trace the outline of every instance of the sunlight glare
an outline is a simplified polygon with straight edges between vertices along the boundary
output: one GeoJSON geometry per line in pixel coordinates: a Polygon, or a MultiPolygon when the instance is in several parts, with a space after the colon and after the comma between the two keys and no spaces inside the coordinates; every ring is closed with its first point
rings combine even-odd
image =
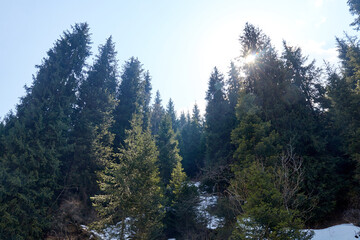
{"type": "Polygon", "coordinates": [[[245,57],[245,63],[250,64],[254,63],[256,59],[256,54],[249,54],[249,55],[245,57]]]}

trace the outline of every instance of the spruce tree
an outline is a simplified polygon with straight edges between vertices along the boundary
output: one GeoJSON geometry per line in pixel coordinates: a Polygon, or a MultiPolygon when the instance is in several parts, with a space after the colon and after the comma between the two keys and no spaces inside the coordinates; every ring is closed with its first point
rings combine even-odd
{"type": "Polygon", "coordinates": [[[229,165],[232,157],[231,155],[230,134],[231,130],[227,124],[229,105],[225,97],[224,81],[224,77],[215,67],[210,77],[206,97],[207,103],[205,117],[205,137],[206,147],[205,166],[208,172],[207,176],[211,184],[214,184],[218,186],[218,190],[222,191],[227,184],[230,176],[228,175],[229,165]]]}
{"type": "Polygon", "coordinates": [[[239,216],[237,221],[236,226],[230,239],[234,240],[249,239],[272,239],[279,240],[292,239],[307,240],[312,239],[313,231],[303,231],[304,224],[299,213],[295,210],[285,208],[283,201],[281,192],[274,184],[277,180],[275,175],[273,169],[269,169],[258,163],[253,162],[249,167],[239,172],[237,178],[231,183],[233,184],[230,191],[234,191],[237,197],[244,201],[242,208],[243,214],[239,216]]]}
{"type": "Polygon", "coordinates": [[[165,230],[167,238],[186,239],[203,239],[206,235],[206,230],[205,219],[197,214],[200,201],[198,189],[187,181],[185,172],[181,165],[181,162],[178,162],[173,170],[171,174],[171,179],[167,187],[168,197],[168,206],[164,220],[165,230]]]}
{"type": "Polygon", "coordinates": [[[151,114],[150,122],[151,124],[151,131],[152,135],[157,135],[158,133],[160,124],[163,117],[165,113],[165,111],[163,107],[161,102],[162,102],[159,91],[157,91],[154,103],[152,107],[151,114]]]}
{"type": "Polygon", "coordinates": [[[143,121],[143,128],[146,129],[150,127],[150,118],[151,110],[150,106],[151,96],[151,92],[152,88],[151,83],[151,77],[149,71],[147,71],[144,73],[143,90],[143,102],[144,100],[143,109],[144,114],[143,121]]]}
{"type": "Polygon", "coordinates": [[[304,192],[313,194],[313,199],[317,199],[318,203],[312,212],[314,214],[311,221],[322,221],[321,218],[326,218],[329,213],[335,209],[335,203],[342,201],[345,189],[349,189],[347,177],[342,175],[348,171],[345,166],[350,162],[343,161],[339,161],[339,156],[331,145],[332,139],[327,135],[332,131],[324,130],[324,126],[333,125],[329,121],[329,116],[324,109],[330,106],[325,98],[325,90],[321,83],[320,69],[316,68],[314,60],[307,64],[307,58],[302,55],[301,49],[288,46],[284,42],[284,48],[283,59],[286,70],[286,85],[285,92],[282,104],[286,113],[271,122],[282,136],[283,142],[290,139],[295,149],[296,153],[304,158],[305,179],[304,186],[304,192]],[[341,174],[337,169],[343,169],[341,174]],[[342,185],[341,189],[338,187],[342,185]]]}
{"type": "Polygon", "coordinates": [[[351,14],[356,16],[356,17],[353,23],[351,23],[351,26],[355,26],[355,28],[358,32],[360,29],[360,4],[359,0],[348,0],[347,2],[350,8],[350,12],[351,14]]]}
{"type": "Polygon", "coordinates": [[[185,112],[182,111],[180,115],[179,122],[179,129],[181,129],[185,126],[187,122],[186,121],[186,117],[185,112]]]}
{"type": "Polygon", "coordinates": [[[169,184],[171,178],[171,174],[173,170],[176,166],[182,159],[180,155],[179,156],[178,142],[175,137],[175,134],[172,128],[171,117],[168,113],[163,118],[160,124],[158,134],[156,138],[156,142],[159,152],[159,165],[160,177],[165,187],[169,184]]]}
{"type": "Polygon", "coordinates": [[[228,78],[226,82],[227,97],[229,102],[230,107],[230,111],[234,112],[236,104],[237,104],[239,92],[241,87],[241,82],[240,75],[239,71],[235,65],[234,62],[231,62],[230,65],[230,69],[228,73],[228,78]]]}
{"type": "Polygon", "coordinates": [[[178,128],[176,113],[175,109],[174,104],[171,98],[170,98],[167,106],[166,113],[167,114],[169,115],[171,119],[172,127],[173,131],[176,133],[178,128]]]}
{"type": "Polygon", "coordinates": [[[113,126],[112,131],[115,135],[114,144],[114,148],[116,152],[117,149],[123,142],[125,138],[125,130],[130,128],[130,122],[133,114],[143,108],[143,92],[144,86],[142,76],[143,70],[142,65],[137,58],[132,57],[127,61],[126,61],[123,67],[123,71],[121,77],[121,81],[118,92],[117,101],[118,99],[118,104],[114,112],[114,119],[115,121],[113,126]]]}
{"type": "Polygon", "coordinates": [[[182,161],[185,171],[189,177],[194,178],[200,171],[200,169],[204,167],[205,148],[204,143],[204,138],[203,125],[198,106],[195,103],[193,110],[191,118],[188,118],[187,125],[183,127],[182,131],[180,132],[184,146],[182,146],[183,149],[180,148],[183,157],[183,161],[182,161]]]}
{"type": "MultiPolygon", "coordinates": [[[[338,159],[336,167],[339,173],[339,178],[342,186],[339,192],[338,196],[339,207],[343,206],[348,203],[350,198],[350,204],[352,208],[358,208],[358,204],[354,204],[354,199],[359,199],[358,188],[359,190],[360,168],[360,142],[358,136],[360,132],[360,123],[359,119],[360,113],[359,109],[360,97],[360,84],[359,77],[360,75],[358,70],[360,65],[360,42],[358,38],[354,36],[347,36],[343,39],[337,38],[338,55],[341,65],[340,71],[336,71],[328,67],[328,82],[326,95],[330,101],[329,108],[327,113],[329,118],[328,125],[330,129],[329,144],[329,151],[338,159]]],[[[351,13],[357,17],[351,25],[359,32],[359,2],[356,0],[349,0],[348,3],[351,13]]]]}
{"type": "Polygon", "coordinates": [[[339,177],[335,169],[338,162],[326,149],[327,142],[326,131],[321,131],[321,126],[327,125],[324,116],[324,105],[326,107],[325,92],[320,82],[320,70],[314,66],[314,62],[307,63],[307,58],[302,55],[301,49],[288,46],[284,42],[284,52],[280,58],[272,46],[269,38],[259,29],[248,23],[240,39],[242,46],[242,53],[241,57],[246,58],[250,54],[255,55],[255,62],[243,64],[244,78],[244,93],[255,97],[255,105],[261,109],[257,116],[261,122],[271,124],[270,131],[274,130],[280,135],[279,142],[283,147],[291,141],[297,154],[305,159],[303,168],[306,168],[306,177],[303,190],[307,193],[312,193],[314,199],[318,199],[319,205],[313,211],[317,221],[334,209],[334,203],[339,190],[337,182],[339,177]],[[328,177],[325,181],[324,176],[328,177]]]}
{"type": "Polygon", "coordinates": [[[261,112],[261,108],[255,104],[256,99],[253,94],[246,94],[243,90],[240,95],[238,104],[236,110],[237,117],[239,122],[238,126],[233,130],[231,135],[232,139],[232,142],[236,148],[234,155],[235,162],[232,166],[233,170],[238,169],[242,169],[250,166],[253,162],[260,161],[267,166],[274,166],[276,163],[276,159],[281,152],[282,148],[280,144],[279,136],[271,127],[271,122],[265,122],[258,116],[261,112]]]}
{"type": "Polygon", "coordinates": [[[111,37],[109,37],[104,45],[99,47],[99,53],[92,67],[88,73],[88,77],[80,85],[78,102],[79,108],[76,116],[75,131],[75,149],[74,160],[71,167],[68,183],[78,189],[83,202],[87,202],[88,198],[96,193],[97,189],[96,179],[96,172],[103,168],[105,162],[110,160],[112,153],[112,143],[114,136],[109,131],[113,121],[112,112],[116,105],[115,97],[117,85],[117,65],[115,47],[111,37]]]}
{"type": "Polygon", "coordinates": [[[149,131],[142,129],[142,115],[138,113],[133,115],[131,122],[131,128],[126,131],[126,137],[124,141],[124,146],[120,147],[116,161],[108,162],[105,168],[99,175],[100,179],[99,184],[102,193],[93,197],[93,203],[99,214],[100,219],[97,223],[98,226],[103,226],[107,224],[116,224],[120,229],[118,239],[126,239],[126,235],[131,238],[138,239],[158,239],[162,233],[162,226],[163,208],[161,204],[163,196],[160,186],[160,180],[158,166],[158,154],[155,143],[149,131]]]}
{"type": "Polygon", "coordinates": [[[242,90],[239,97],[239,101],[236,108],[236,112],[239,124],[232,132],[232,139],[233,143],[237,148],[234,155],[235,163],[231,166],[235,176],[231,181],[228,191],[232,194],[232,201],[237,204],[233,204],[241,209],[238,213],[237,221],[231,239],[243,239],[249,237],[256,239],[311,239],[312,234],[301,230],[304,226],[304,216],[299,208],[301,208],[301,199],[306,199],[306,195],[301,192],[301,185],[303,180],[303,170],[300,163],[292,156],[283,161],[283,166],[279,163],[282,150],[280,135],[273,130],[270,122],[264,122],[259,115],[261,114],[262,110],[256,103],[256,96],[248,93],[242,90]],[[286,164],[295,162],[296,171],[290,170],[286,164]],[[294,182],[298,183],[288,187],[287,183],[294,182]],[[293,191],[290,198],[289,189],[293,191]],[[290,204],[291,201],[296,202],[296,204],[290,204]]]}
{"type": "MultiPolygon", "coordinates": [[[[179,124],[179,131],[178,129],[179,134],[176,135],[176,137],[179,143],[179,152],[181,156],[183,159],[182,164],[185,170],[188,160],[188,154],[189,140],[190,124],[189,119],[191,118],[187,118],[184,112],[181,112],[178,124],[179,124]]],[[[184,171],[188,174],[187,170],[184,171]]]]}
{"type": "Polygon", "coordinates": [[[85,60],[89,55],[89,29],[87,23],[73,25],[72,31],[66,31],[63,35],[48,52],[41,65],[37,66],[38,70],[31,87],[27,88],[27,93],[18,106],[16,117],[12,120],[11,127],[8,131],[5,144],[6,153],[1,160],[1,178],[0,195],[1,215],[6,217],[0,219],[0,239],[42,239],[51,222],[49,216],[64,189],[64,181],[69,168],[69,161],[74,150],[70,140],[73,132],[73,119],[76,102],[76,93],[78,82],[82,76],[85,60]]]}

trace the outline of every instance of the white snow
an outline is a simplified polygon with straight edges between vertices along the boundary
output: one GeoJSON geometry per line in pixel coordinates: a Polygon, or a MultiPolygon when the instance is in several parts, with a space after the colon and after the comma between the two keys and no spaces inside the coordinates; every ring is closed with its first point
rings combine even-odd
{"type": "Polygon", "coordinates": [[[201,214],[205,216],[205,217],[208,221],[207,228],[210,229],[215,229],[221,226],[224,221],[224,218],[220,218],[214,215],[211,215],[208,210],[209,208],[214,207],[217,203],[218,197],[210,194],[208,194],[205,192],[200,192],[199,188],[200,184],[200,182],[196,182],[192,184],[197,187],[200,194],[200,203],[198,209],[199,214],[201,214]]]}
{"type": "MultiPolygon", "coordinates": [[[[117,225],[113,225],[107,226],[104,230],[103,228],[103,233],[100,233],[94,230],[90,230],[91,233],[103,240],[116,240],[119,238],[121,226],[121,221],[116,224],[117,225]]],[[[130,224],[131,218],[126,218],[125,221],[125,239],[128,239],[131,232],[130,227],[131,226],[130,224]]],[[[82,228],[88,230],[88,227],[84,225],[81,225],[82,228]]]]}
{"type": "MultiPolygon", "coordinates": [[[[360,228],[352,224],[340,224],[328,228],[322,229],[314,229],[314,236],[311,240],[354,240],[358,238],[360,239],[360,228]]],[[[207,229],[215,229],[219,227],[223,224],[224,219],[210,214],[208,209],[216,205],[218,198],[219,197],[199,191],[200,195],[200,204],[198,210],[199,214],[203,214],[208,220],[207,229]]],[[[116,240],[120,232],[119,231],[121,222],[120,222],[113,226],[109,226],[103,230],[103,233],[99,233],[93,230],[90,231],[99,237],[104,240],[116,240]]],[[[131,232],[130,228],[131,224],[131,219],[127,217],[126,222],[125,236],[127,239],[131,232]]],[[[195,182],[194,185],[199,188],[200,184],[199,182],[195,182]]],[[[85,229],[88,228],[85,226],[81,226],[85,229]]]]}
{"type": "Polygon", "coordinates": [[[315,234],[312,240],[352,240],[356,239],[355,236],[359,233],[360,229],[359,227],[355,226],[352,224],[340,224],[342,225],[338,225],[323,229],[317,229],[313,230],[315,234]]]}

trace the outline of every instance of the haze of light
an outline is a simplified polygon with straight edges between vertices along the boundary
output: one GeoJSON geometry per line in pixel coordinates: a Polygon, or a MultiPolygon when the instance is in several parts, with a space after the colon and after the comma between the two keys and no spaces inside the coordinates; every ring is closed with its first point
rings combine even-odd
{"type": "Polygon", "coordinates": [[[246,56],[244,60],[245,63],[250,64],[254,63],[256,59],[256,54],[251,54],[247,56],[246,56]]]}
{"type": "Polygon", "coordinates": [[[336,64],[335,36],[343,37],[343,30],[351,31],[348,25],[352,20],[345,1],[331,0],[303,0],[246,1],[230,0],[225,1],[205,0],[193,0],[175,1],[158,0],[120,1],[116,0],[100,2],[93,0],[66,1],[57,2],[41,0],[33,1],[1,1],[0,18],[0,31],[3,35],[0,39],[0,102],[0,117],[2,117],[19,102],[19,98],[25,95],[24,84],[31,85],[32,74],[36,74],[35,64],[40,64],[47,51],[59,37],[64,30],[70,29],[71,24],[88,21],[92,34],[92,53],[97,54],[98,45],[103,44],[106,38],[111,35],[116,43],[119,65],[132,56],[138,57],[145,69],[149,70],[152,77],[153,92],[160,90],[164,105],[172,98],[178,111],[189,111],[196,101],[204,113],[206,103],[204,99],[209,77],[213,67],[217,66],[222,73],[226,74],[231,60],[237,62],[240,54],[239,37],[246,22],[254,24],[262,29],[271,38],[274,45],[281,51],[283,38],[290,44],[302,46],[304,54],[310,55],[310,59],[315,58],[320,66],[323,59],[336,64]]]}

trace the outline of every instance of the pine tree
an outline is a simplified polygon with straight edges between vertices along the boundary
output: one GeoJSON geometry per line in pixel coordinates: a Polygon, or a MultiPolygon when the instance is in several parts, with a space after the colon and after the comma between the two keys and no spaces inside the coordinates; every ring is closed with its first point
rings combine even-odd
{"type": "Polygon", "coordinates": [[[97,189],[96,179],[97,180],[96,174],[112,156],[112,144],[114,136],[109,131],[113,121],[112,112],[116,105],[115,97],[117,85],[117,65],[115,47],[111,37],[109,37],[104,45],[99,47],[99,54],[94,64],[88,74],[87,79],[83,81],[79,89],[79,97],[78,101],[79,109],[76,116],[75,133],[75,148],[74,161],[71,167],[68,184],[76,187],[79,191],[83,201],[87,202],[88,198],[96,193],[97,189]]]}
{"type": "Polygon", "coordinates": [[[159,171],[157,165],[158,160],[157,158],[158,154],[155,143],[149,131],[150,130],[142,130],[142,118],[141,114],[134,114],[131,123],[131,128],[126,131],[126,138],[124,142],[124,146],[120,148],[116,161],[109,162],[105,169],[100,173],[100,179],[99,184],[102,194],[96,195],[92,198],[95,207],[100,215],[100,220],[96,223],[101,226],[118,223],[119,228],[119,239],[125,239],[126,234],[129,238],[140,239],[158,239],[161,234],[162,226],[161,222],[163,214],[163,208],[161,204],[163,196],[160,185],[159,171]],[[128,227],[131,230],[127,231],[128,227]]]}
{"type": "Polygon", "coordinates": [[[76,107],[76,93],[78,81],[81,79],[85,60],[90,55],[89,48],[90,39],[88,24],[75,24],[71,32],[67,31],[62,36],[49,51],[41,64],[31,87],[27,88],[27,93],[17,108],[17,115],[11,121],[11,127],[8,131],[5,144],[6,154],[1,160],[1,176],[0,195],[1,215],[6,217],[0,219],[0,239],[42,239],[51,222],[49,217],[52,208],[56,206],[56,202],[62,192],[64,179],[68,172],[69,160],[74,150],[70,141],[73,130],[74,105],[76,107]]]}
{"type": "Polygon", "coordinates": [[[150,118],[151,126],[151,131],[152,135],[157,135],[158,133],[160,124],[163,117],[165,113],[165,111],[161,103],[162,102],[159,91],[157,91],[156,94],[155,101],[152,107],[151,114],[151,120],[150,118]]]}

